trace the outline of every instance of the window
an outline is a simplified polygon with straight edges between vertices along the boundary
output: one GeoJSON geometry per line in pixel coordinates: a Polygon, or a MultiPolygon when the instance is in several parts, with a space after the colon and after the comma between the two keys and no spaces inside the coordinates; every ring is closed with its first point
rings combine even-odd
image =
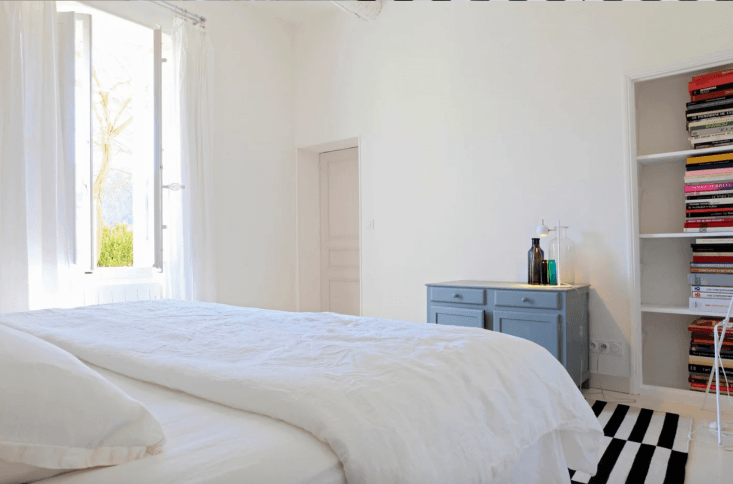
{"type": "Polygon", "coordinates": [[[64,110],[65,140],[74,139],[73,148],[66,151],[75,160],[76,232],[75,248],[77,265],[89,273],[99,268],[160,268],[161,237],[156,236],[156,231],[161,231],[160,178],[154,175],[160,172],[162,116],[161,84],[162,48],[162,37],[160,32],[75,2],[58,2],[59,20],[61,79],[64,110]]]}

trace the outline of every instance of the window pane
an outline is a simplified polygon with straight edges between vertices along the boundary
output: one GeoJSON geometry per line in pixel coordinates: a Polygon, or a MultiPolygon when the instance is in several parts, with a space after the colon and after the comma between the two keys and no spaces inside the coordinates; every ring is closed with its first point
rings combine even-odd
{"type": "Polygon", "coordinates": [[[151,30],[102,12],[93,14],[92,42],[93,132],[94,139],[93,171],[94,235],[98,267],[136,266],[152,266],[152,209],[153,129],[153,85],[152,34],[151,30]]]}

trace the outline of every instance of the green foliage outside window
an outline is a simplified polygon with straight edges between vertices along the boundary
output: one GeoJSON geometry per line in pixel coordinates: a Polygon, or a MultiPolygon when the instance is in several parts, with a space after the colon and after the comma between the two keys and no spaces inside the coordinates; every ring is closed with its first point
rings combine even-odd
{"type": "Polygon", "coordinates": [[[121,267],[133,265],[133,233],[127,224],[118,224],[113,227],[103,226],[102,231],[102,240],[100,254],[98,260],[98,267],[121,267]]]}

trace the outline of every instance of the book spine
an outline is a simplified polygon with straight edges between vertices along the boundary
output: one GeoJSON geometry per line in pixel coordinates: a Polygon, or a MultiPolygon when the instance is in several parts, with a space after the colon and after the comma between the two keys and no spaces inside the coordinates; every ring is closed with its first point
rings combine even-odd
{"type": "Polygon", "coordinates": [[[733,220],[733,212],[725,211],[715,211],[717,212],[693,213],[686,213],[685,222],[706,222],[707,220],[718,221],[733,220]]]}
{"type": "Polygon", "coordinates": [[[722,110],[717,110],[692,114],[687,114],[687,121],[690,123],[707,119],[715,119],[729,116],[733,116],[733,109],[720,109],[722,110]]]}
{"type": "Polygon", "coordinates": [[[692,192],[686,193],[686,199],[688,202],[692,200],[705,199],[710,199],[727,198],[731,200],[731,203],[733,203],[733,190],[721,190],[723,191],[707,192],[692,192]]]}
{"type": "Polygon", "coordinates": [[[688,157],[685,164],[690,165],[717,162],[729,161],[733,160],[733,153],[720,153],[722,154],[706,155],[704,156],[688,157]]]}
{"type": "Polygon", "coordinates": [[[725,126],[733,120],[733,116],[728,116],[726,117],[719,117],[712,119],[705,119],[697,121],[692,121],[688,123],[688,128],[693,131],[695,130],[704,129],[721,126],[725,126]]]}
{"type": "Polygon", "coordinates": [[[693,77],[692,79],[688,84],[688,91],[690,92],[711,87],[723,82],[733,82],[728,80],[733,76],[733,70],[724,70],[693,77]]]}
{"type": "Polygon", "coordinates": [[[695,244],[706,245],[720,245],[733,244],[733,238],[715,237],[717,238],[705,238],[695,239],[695,244]]]}
{"type": "Polygon", "coordinates": [[[729,131],[733,130],[733,123],[729,124],[724,124],[719,126],[715,126],[708,128],[700,128],[689,131],[689,135],[694,137],[699,136],[711,134],[718,134],[725,133],[729,131]]]}
{"type": "MultiPolygon", "coordinates": [[[[722,385],[719,387],[713,383],[711,386],[711,391],[715,390],[716,388],[721,392],[726,392],[724,393],[733,392],[733,388],[730,388],[722,385]]],[[[692,388],[698,391],[705,391],[707,388],[707,384],[703,384],[691,383],[692,388]]]]}
{"type": "Polygon", "coordinates": [[[686,217],[691,218],[709,216],[716,216],[725,217],[730,215],[728,214],[733,214],[732,210],[728,208],[705,208],[703,209],[692,209],[686,210],[686,217]]]}
{"type": "Polygon", "coordinates": [[[699,285],[697,286],[691,286],[691,289],[694,293],[695,291],[716,292],[723,293],[733,295],[733,287],[715,286],[703,286],[699,285]]]}
{"type": "MultiPolygon", "coordinates": [[[[694,310],[717,313],[726,313],[729,305],[728,301],[715,299],[689,298],[689,309],[694,310]]],[[[725,275],[729,275],[733,276],[733,274],[723,274],[725,275]]]]}
{"type": "Polygon", "coordinates": [[[733,232],[730,227],[683,227],[683,233],[702,233],[729,232],[733,232]]]}
{"type": "Polygon", "coordinates": [[[724,146],[733,145],[733,140],[719,140],[717,141],[713,141],[701,143],[693,144],[693,149],[700,150],[708,148],[724,146]]]}
{"type": "MultiPolygon", "coordinates": [[[[693,372],[709,374],[714,368],[713,366],[709,366],[696,364],[688,364],[688,371],[693,372]]],[[[731,368],[725,367],[719,367],[721,368],[725,368],[727,373],[731,373],[731,368]]],[[[722,373],[721,376],[722,378],[722,373]]]]}
{"type": "MultiPolygon", "coordinates": [[[[714,251],[708,251],[700,252],[693,248],[693,254],[692,252],[693,257],[733,257],[733,252],[725,250],[721,247],[728,247],[726,246],[719,246],[719,248],[715,248],[714,251]]],[[[692,245],[697,245],[696,243],[692,245]]]]}
{"type": "Polygon", "coordinates": [[[711,209],[720,210],[733,209],[733,200],[723,198],[721,199],[706,199],[698,200],[686,201],[686,210],[711,209]]]}
{"type": "MultiPolygon", "coordinates": [[[[691,348],[693,347],[703,349],[710,351],[714,350],[714,341],[711,336],[710,343],[701,342],[693,341],[691,343],[691,348]]],[[[725,340],[723,343],[723,351],[733,354],[733,343],[729,340],[725,340]],[[728,346],[730,348],[724,348],[728,346]]]]}
{"type": "Polygon", "coordinates": [[[727,269],[707,268],[690,268],[690,272],[693,273],[710,273],[729,274],[733,274],[733,269],[727,269]]]}
{"type": "Polygon", "coordinates": [[[733,295],[719,293],[699,292],[693,292],[691,297],[695,298],[708,299],[720,299],[729,301],[733,295]]]}
{"type": "Polygon", "coordinates": [[[686,185],[684,189],[685,192],[703,192],[721,190],[725,190],[733,188],[733,183],[729,182],[725,183],[699,184],[686,185]]]}
{"type": "Polygon", "coordinates": [[[733,275],[727,274],[705,273],[692,273],[688,275],[688,281],[691,286],[716,286],[733,287],[733,275]]]}
{"type": "Polygon", "coordinates": [[[711,253],[722,252],[733,252],[733,245],[727,244],[690,244],[690,247],[692,247],[692,251],[700,255],[707,255],[711,253]]]}
{"type": "MultiPolygon", "coordinates": [[[[714,358],[705,356],[689,356],[689,360],[688,363],[691,364],[712,367],[714,362],[714,358]]],[[[733,371],[733,361],[727,360],[722,360],[720,368],[724,368],[728,371],[733,371]]]]}
{"type": "Polygon", "coordinates": [[[716,80],[719,82],[725,82],[723,83],[717,83],[713,85],[695,89],[689,92],[693,96],[710,93],[724,91],[728,89],[733,89],[733,76],[726,76],[722,78],[716,80]]]}
{"type": "Polygon", "coordinates": [[[686,177],[688,177],[714,175],[730,174],[733,173],[733,168],[715,168],[711,169],[701,170],[686,171],[685,174],[686,177]]]}
{"type": "Polygon", "coordinates": [[[717,100],[702,102],[693,106],[688,106],[686,109],[686,115],[687,117],[718,111],[724,111],[729,109],[733,109],[733,97],[729,98],[724,98],[721,100],[717,100]]]}
{"type": "Polygon", "coordinates": [[[725,133],[706,134],[698,136],[691,137],[687,138],[694,144],[698,144],[707,142],[711,142],[731,139],[732,134],[729,132],[723,132],[725,133]]]}
{"type": "MultiPolygon", "coordinates": [[[[714,346],[714,340],[711,332],[706,338],[697,338],[692,341],[696,345],[707,345],[711,348],[715,347],[714,346]]],[[[733,351],[733,341],[726,332],[726,336],[723,342],[723,349],[727,351],[733,351]]]]}
{"type": "MultiPolygon", "coordinates": [[[[689,355],[693,356],[714,357],[714,350],[704,350],[692,349],[689,351],[689,355]]],[[[733,352],[725,352],[721,351],[721,359],[733,359],[733,352]]]]}
{"type": "Polygon", "coordinates": [[[733,103],[733,98],[726,96],[720,96],[720,97],[712,99],[705,101],[696,101],[686,102],[686,108],[687,112],[699,110],[708,109],[712,107],[717,107],[717,109],[724,109],[716,106],[724,106],[733,103]]]}
{"type": "Polygon", "coordinates": [[[733,226],[733,220],[706,219],[703,221],[697,221],[685,222],[684,227],[687,228],[712,228],[729,227],[733,226]]]}
{"type": "MultiPolygon", "coordinates": [[[[710,268],[729,269],[733,269],[733,263],[700,263],[694,262],[690,264],[690,268],[710,268]]],[[[712,293],[715,294],[721,294],[719,293],[712,293]]]]}
{"type": "Polygon", "coordinates": [[[701,176],[685,176],[683,181],[687,184],[710,183],[708,182],[718,183],[727,182],[733,179],[733,172],[728,174],[713,175],[701,176]]]}
{"type": "Polygon", "coordinates": [[[706,163],[690,164],[686,165],[686,169],[688,172],[703,171],[701,170],[724,168],[733,168],[733,161],[725,160],[725,161],[706,163]]]}
{"type": "Polygon", "coordinates": [[[721,91],[716,91],[704,94],[692,95],[690,97],[692,102],[707,101],[705,100],[717,99],[721,97],[729,96],[733,95],[733,89],[729,88],[721,91]]]}

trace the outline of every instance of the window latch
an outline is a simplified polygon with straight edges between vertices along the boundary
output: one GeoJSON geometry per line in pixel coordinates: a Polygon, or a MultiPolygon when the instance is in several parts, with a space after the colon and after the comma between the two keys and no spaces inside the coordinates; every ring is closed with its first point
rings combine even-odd
{"type": "Polygon", "coordinates": [[[185,186],[178,183],[171,183],[173,184],[166,185],[162,185],[162,188],[171,190],[172,191],[177,191],[181,189],[185,189],[185,186]]]}

